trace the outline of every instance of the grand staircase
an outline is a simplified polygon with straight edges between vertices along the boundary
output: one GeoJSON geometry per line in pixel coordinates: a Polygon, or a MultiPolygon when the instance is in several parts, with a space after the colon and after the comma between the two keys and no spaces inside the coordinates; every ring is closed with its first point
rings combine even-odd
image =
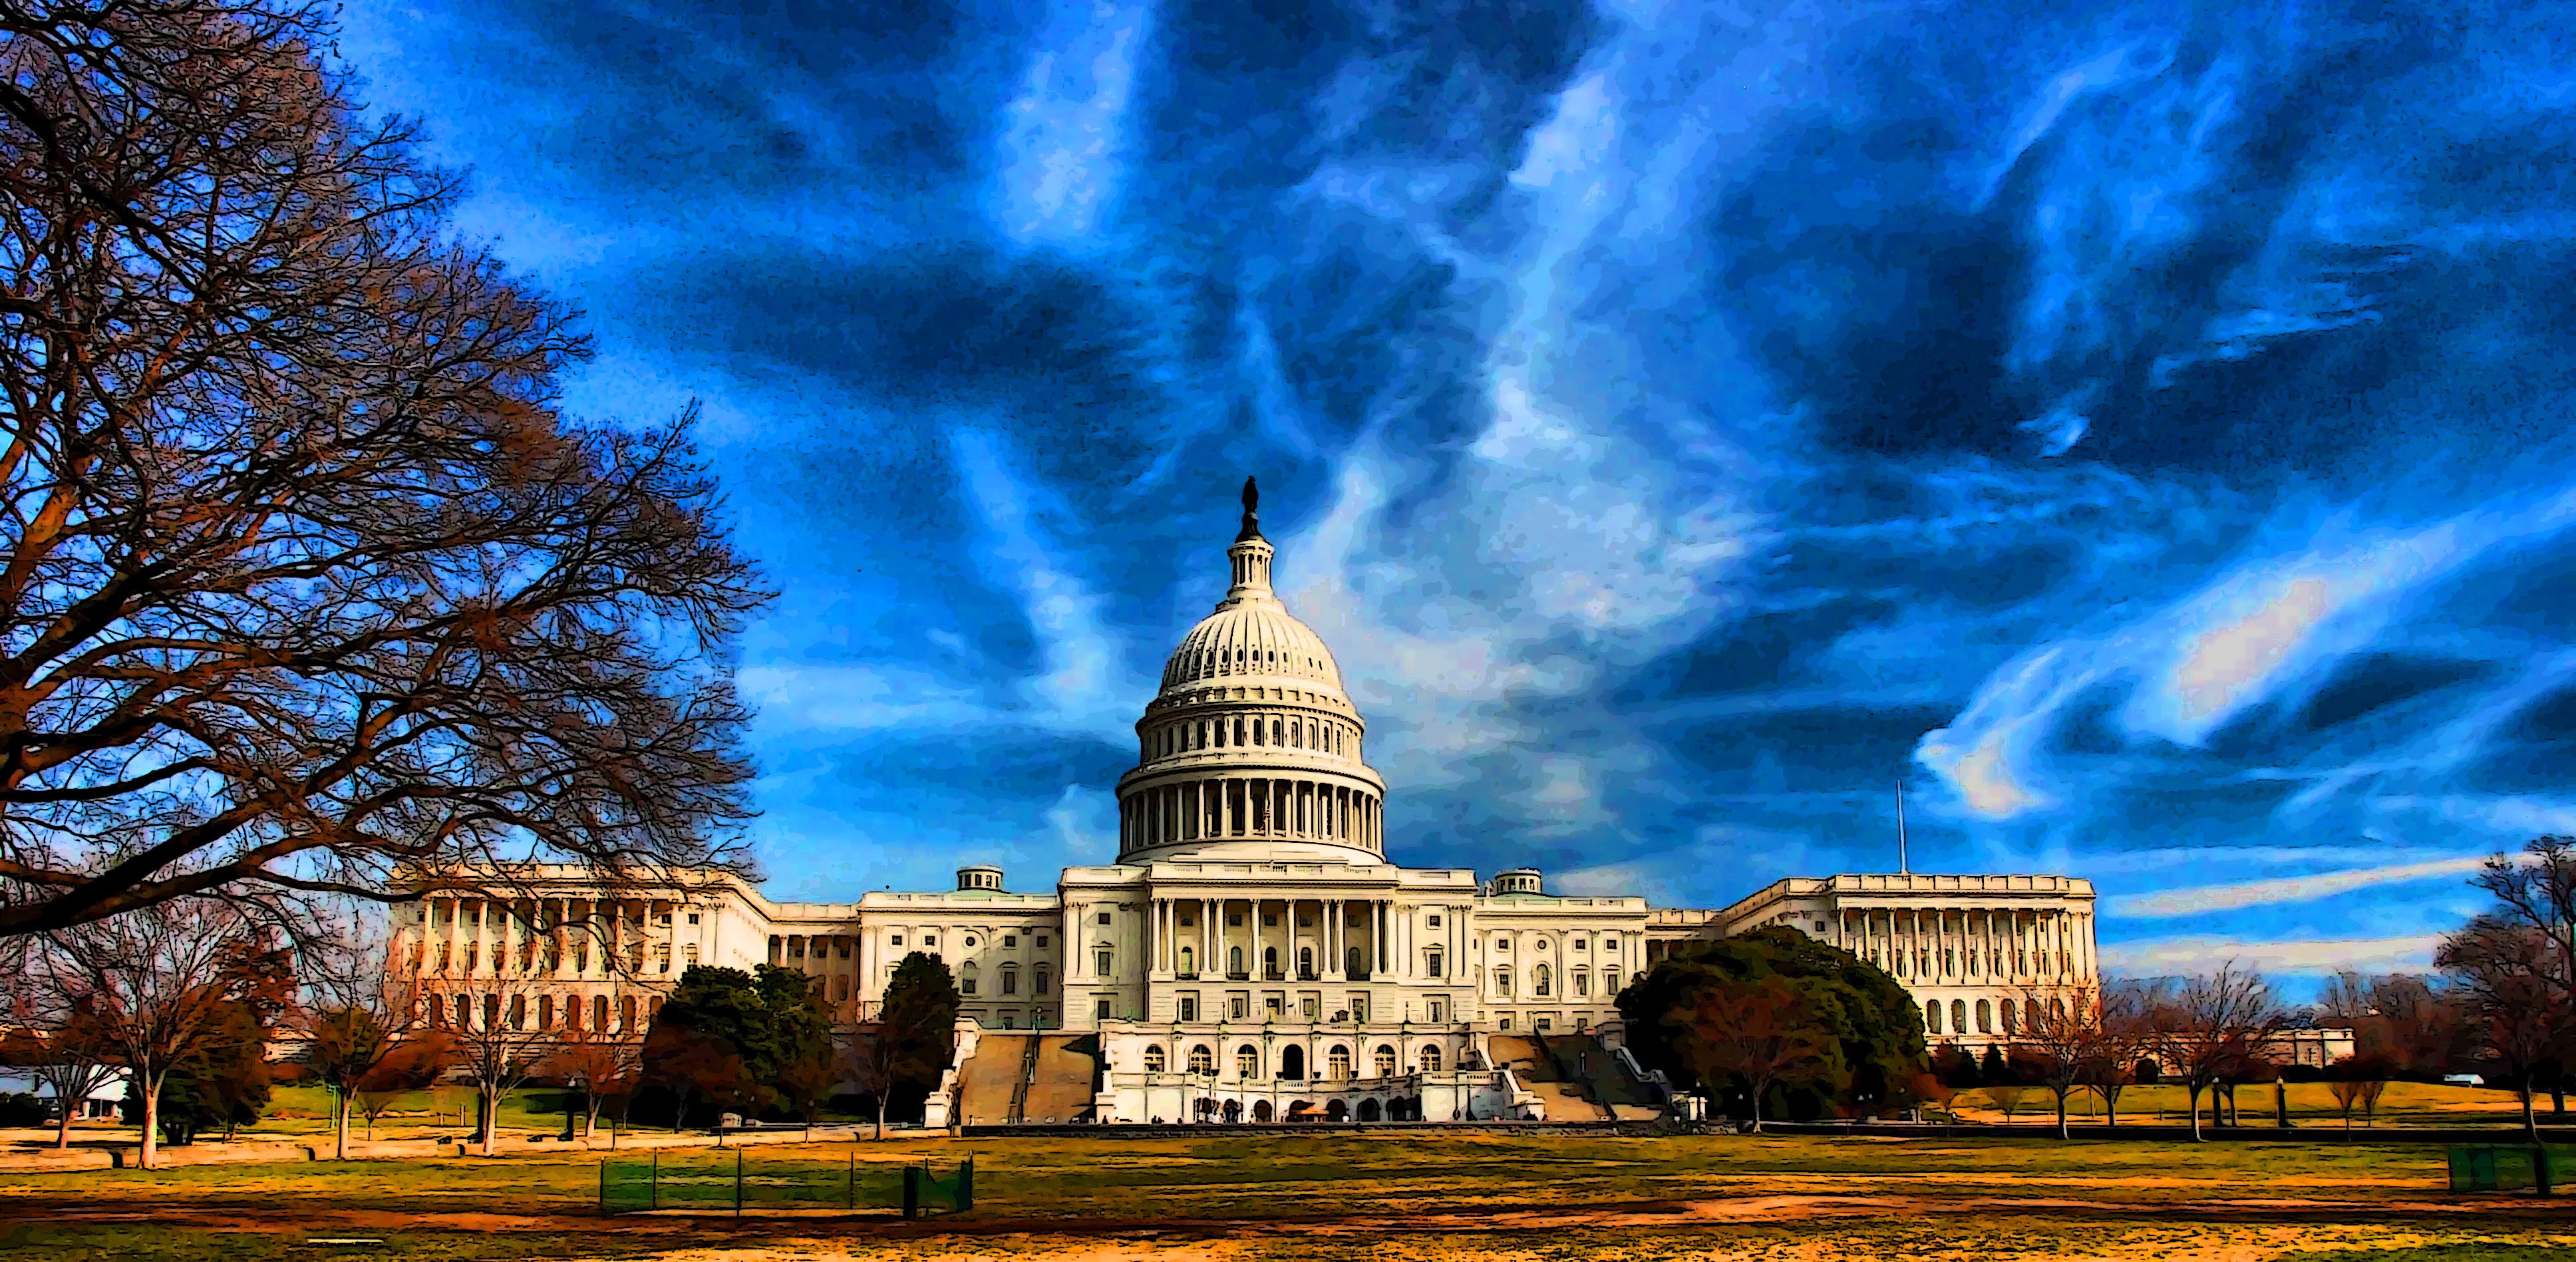
{"type": "Polygon", "coordinates": [[[974,1052],[959,1073],[958,1120],[965,1125],[993,1125],[1015,1120],[1026,1088],[1026,1066],[1039,1040],[1033,1035],[984,1031],[979,1034],[974,1052]]]}
{"type": "Polygon", "coordinates": [[[1097,1092],[1100,1054],[1097,1035],[1048,1035],[1031,1039],[1037,1045],[1028,1059],[1014,1121],[1041,1124],[1073,1122],[1089,1118],[1097,1092]]]}
{"type": "Polygon", "coordinates": [[[1607,1110],[1619,1121],[1642,1121],[1657,1118],[1662,1111],[1652,1103],[1648,1087],[1629,1072],[1625,1063],[1590,1034],[1538,1035],[1564,1080],[1582,1085],[1590,1104],[1607,1110]]]}
{"type": "Polygon", "coordinates": [[[1524,1088],[1540,1097],[1545,1120],[1554,1122],[1615,1120],[1614,1110],[1589,1098],[1584,1084],[1569,1080],[1548,1045],[1545,1036],[1523,1036],[1496,1034],[1487,1037],[1488,1049],[1497,1067],[1510,1069],[1524,1088]]]}

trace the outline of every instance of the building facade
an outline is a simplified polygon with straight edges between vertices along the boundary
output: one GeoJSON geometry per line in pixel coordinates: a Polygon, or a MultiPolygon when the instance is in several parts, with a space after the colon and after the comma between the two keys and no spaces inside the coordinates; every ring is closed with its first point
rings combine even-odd
{"type": "Polygon", "coordinates": [[[1326,645],[1279,600],[1248,486],[1241,532],[1226,552],[1232,584],[1214,611],[1181,639],[1137,725],[1138,763],[1118,781],[1119,841],[1114,863],[1064,868],[1048,893],[1012,893],[998,867],[961,867],[952,891],[867,893],[851,904],[779,904],[729,874],[685,873],[635,893],[602,894],[585,868],[515,869],[480,897],[436,893],[401,913],[394,948],[452,1020],[527,1020],[637,1035],[686,966],[777,964],[808,972],[849,1023],[865,1022],[898,962],[917,950],[949,966],[963,996],[958,1076],[983,1045],[1029,1030],[1089,1038],[1092,1091],[1083,1113],[1097,1121],[1287,1116],[1302,1109],[1331,1116],[1536,1117],[1546,1108],[1493,1043],[1615,1028],[1617,993],[1655,961],[1691,942],[1785,924],[1877,962],[1913,991],[1935,1040],[1980,1045],[2008,1036],[2031,998],[2092,986],[2095,976],[2089,883],[2059,876],[1849,875],[1779,881],[1724,909],[1656,909],[1642,898],[1551,895],[1538,871],[1407,867],[1387,861],[1382,819],[1387,783],[1366,761],[1367,728],[1326,645]]]}

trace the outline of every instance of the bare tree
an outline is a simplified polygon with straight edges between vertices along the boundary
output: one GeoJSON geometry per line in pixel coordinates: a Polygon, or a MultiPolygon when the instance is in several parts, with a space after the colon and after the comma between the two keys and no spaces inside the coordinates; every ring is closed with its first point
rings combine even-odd
{"type": "Polygon", "coordinates": [[[457,1054],[453,1041],[444,1029],[434,1028],[414,1031],[353,1085],[352,1095],[367,1123],[367,1138],[372,1141],[372,1127],[402,1096],[431,1087],[446,1070],[455,1064],[457,1054]]]}
{"type": "Polygon", "coordinates": [[[1680,1047],[1700,1082],[1714,1089],[1730,1077],[1742,1079],[1750,1092],[1752,1131],[1760,1133],[1762,1099],[1773,1085],[1827,1073],[1832,1067],[1833,1040],[1794,988],[1777,977],[1754,983],[1703,988],[1687,1016],[1680,1047]]]}
{"type": "Polygon", "coordinates": [[[2117,1098],[2134,1080],[2138,1060],[2149,1045],[2149,1018],[2154,992],[2133,983],[2121,983],[2103,987],[2098,993],[2095,1038],[2080,1067],[2081,1082],[2105,1102],[2105,1125],[2117,1127],[2117,1098]]]}
{"type": "Polygon", "coordinates": [[[2534,1098],[2538,1076],[2562,1057],[2576,1023],[2565,1005],[2564,992],[2550,975],[2555,960],[2545,932],[2531,925],[2483,915],[2442,942],[2435,959],[2470,1001],[2478,1043],[2518,1091],[2527,1138],[2539,1144],[2534,1098]]]}
{"type": "Polygon", "coordinates": [[[903,1041],[882,1025],[868,1024],[857,1028],[849,1040],[838,1049],[841,1067],[860,1092],[869,1095],[875,1104],[875,1138],[883,1139],[889,1096],[903,1076],[910,1057],[903,1041]]]}
{"type": "Polygon", "coordinates": [[[2066,988],[2024,991],[2022,1032],[2012,1054],[2030,1076],[2054,1096],[2059,1138],[2068,1138],[2067,1097],[2103,1076],[2102,1067],[2118,1062],[2125,1045],[2105,1022],[2105,1006],[2099,989],[2080,985],[2066,988]]]}
{"type": "Polygon", "coordinates": [[[2258,973],[2228,961],[2212,974],[2193,977],[2157,997],[2149,1023],[2153,1044],[2167,1072],[2181,1078],[2187,1092],[2192,1139],[2204,1141],[2198,1108],[2201,1093],[2210,1092],[2214,1115],[2218,1108],[2218,1087],[2245,1075],[2262,1057],[2263,1051],[2287,1024],[2288,1014],[2275,998],[2269,983],[2258,973]]]}
{"type": "Polygon", "coordinates": [[[2376,1056],[2356,1055],[2337,1062],[2333,1067],[2337,1074],[2329,1083],[2329,1090],[2339,1107],[2347,1135],[2350,1131],[2352,1113],[2366,1098],[2375,1099],[2378,1090],[2385,1085],[2389,1063],[2376,1056]]]}
{"type": "Polygon", "coordinates": [[[475,979],[470,990],[457,992],[468,1000],[465,1017],[442,1026],[453,1041],[457,1062],[473,1079],[480,1115],[476,1138],[484,1156],[496,1154],[499,1112],[502,1103],[532,1075],[560,1032],[546,1028],[540,1019],[541,1001],[554,996],[554,991],[529,978],[505,975],[475,979]]]}
{"type": "Polygon", "coordinates": [[[20,1005],[16,1027],[0,1038],[0,1062],[24,1067],[34,1080],[49,1090],[61,1107],[54,1147],[68,1149],[74,1119],[83,1104],[119,1076],[115,1050],[86,1002],[31,986],[20,1005]]]}
{"type": "Polygon", "coordinates": [[[592,1135],[606,1099],[630,1096],[640,1083],[642,1040],[617,1036],[603,1030],[575,1027],[562,1030],[559,1044],[541,1065],[543,1072],[582,1086],[586,1111],[583,1137],[592,1135]]]}
{"type": "Polygon", "coordinates": [[[88,1014],[101,1046],[127,1069],[130,1090],[142,1103],[140,1162],[147,1169],[157,1161],[160,1094],[169,1072],[187,1058],[213,1050],[208,1042],[238,1024],[222,1021],[228,1006],[243,997],[234,993],[239,975],[226,968],[255,930],[235,905],[199,899],[152,904],[109,920],[89,922],[51,934],[43,959],[49,985],[65,1005],[88,1014]]]}
{"type": "Polygon", "coordinates": [[[308,985],[314,994],[307,1008],[304,1030],[310,1041],[306,1064],[332,1093],[335,1159],[346,1160],[351,1106],[355,1097],[388,1063],[406,1056],[410,1040],[429,1025],[430,1011],[409,963],[393,959],[369,919],[354,919],[344,924],[342,935],[327,947],[308,952],[308,985]]]}
{"type": "Polygon", "coordinates": [[[647,429],[575,425],[556,408],[559,372],[589,352],[564,313],[451,233],[456,181],[420,162],[412,123],[368,120],[317,52],[334,38],[325,5],[309,0],[18,0],[0,11],[0,504],[0,936],[48,932],[185,896],[282,888],[389,900],[419,893],[396,873],[489,864],[535,850],[615,877],[638,866],[732,863],[750,773],[726,648],[764,595],[716,525],[717,492],[688,438],[691,417],[647,429]]]}

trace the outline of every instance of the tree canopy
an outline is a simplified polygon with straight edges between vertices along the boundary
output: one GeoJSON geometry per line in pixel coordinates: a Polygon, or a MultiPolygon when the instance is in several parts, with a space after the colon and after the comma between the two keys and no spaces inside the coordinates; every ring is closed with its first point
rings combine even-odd
{"type": "Polygon", "coordinates": [[[1660,962],[1618,996],[1617,1005],[1628,1026],[1630,1051],[1645,1068],[1662,1070],[1679,1082],[1697,1080],[1684,1030],[1673,1021],[1698,1009],[1700,995],[1713,990],[1742,991],[1777,978],[1798,1001],[1788,1011],[1803,1013],[1833,1044],[1820,1071],[1778,1084],[1789,1117],[1815,1117],[1846,1107],[1869,1111],[1909,1103],[1918,1076],[1926,1070],[1926,1044],[1921,1018],[1904,988],[1886,973],[1854,955],[1792,929],[1774,926],[1693,946],[1660,962]]]}
{"type": "Polygon", "coordinates": [[[702,965],[688,968],[656,1016],[644,1050],[647,1077],[661,1085],[693,1091],[717,1102],[757,1109],[811,1107],[816,1072],[834,1061],[831,1014],[812,978],[797,970],[763,964],[752,972],[702,965]]]}
{"type": "Polygon", "coordinates": [[[954,1053],[956,1019],[962,1000],[949,969],[937,957],[918,951],[907,954],[890,976],[877,1019],[864,1035],[887,1042],[885,1096],[890,1098],[896,1111],[911,1114],[937,1085],[954,1053]]]}
{"type": "Polygon", "coordinates": [[[0,12],[0,407],[10,418],[0,467],[0,936],[51,931],[176,898],[308,892],[403,898],[402,874],[540,856],[592,865],[611,877],[631,865],[725,863],[751,775],[727,653],[744,615],[766,598],[717,525],[717,494],[681,419],[633,428],[577,423],[558,410],[559,375],[589,352],[567,313],[452,232],[457,179],[422,162],[412,123],[366,117],[320,52],[335,38],[324,6],[290,0],[30,0],[0,12]]]}

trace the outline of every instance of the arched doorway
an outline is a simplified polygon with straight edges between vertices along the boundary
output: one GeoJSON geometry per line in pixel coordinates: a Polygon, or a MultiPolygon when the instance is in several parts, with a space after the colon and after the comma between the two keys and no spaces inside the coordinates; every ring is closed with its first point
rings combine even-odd
{"type": "Polygon", "coordinates": [[[1279,1078],[1291,1080],[1302,1080],[1304,1076],[1304,1048],[1291,1044],[1280,1052],[1279,1063],[1279,1078]]]}
{"type": "Polygon", "coordinates": [[[1380,1103],[1375,1097],[1362,1099],[1357,1110],[1357,1120],[1364,1122],[1375,1122],[1381,1120],[1382,1112],[1380,1103]]]}
{"type": "Polygon", "coordinates": [[[1263,955],[1263,965],[1264,973],[1273,980],[1280,977],[1277,947],[1264,948],[1263,955]]]}
{"type": "Polygon", "coordinates": [[[1263,1100],[1255,1102],[1252,1112],[1252,1120],[1257,1123],[1267,1123],[1272,1121],[1274,1116],[1273,1110],[1269,1101],[1263,1100]]]}
{"type": "Polygon", "coordinates": [[[1228,1099],[1223,1102],[1222,1110],[1223,1120],[1229,1124],[1239,1123],[1242,1118],[1243,1108],[1240,1100],[1234,1099],[1228,1099]]]}
{"type": "Polygon", "coordinates": [[[1348,1120],[1348,1111],[1344,1102],[1338,1098],[1328,1102],[1324,1111],[1326,1120],[1332,1122],[1342,1122],[1348,1120]]]}

